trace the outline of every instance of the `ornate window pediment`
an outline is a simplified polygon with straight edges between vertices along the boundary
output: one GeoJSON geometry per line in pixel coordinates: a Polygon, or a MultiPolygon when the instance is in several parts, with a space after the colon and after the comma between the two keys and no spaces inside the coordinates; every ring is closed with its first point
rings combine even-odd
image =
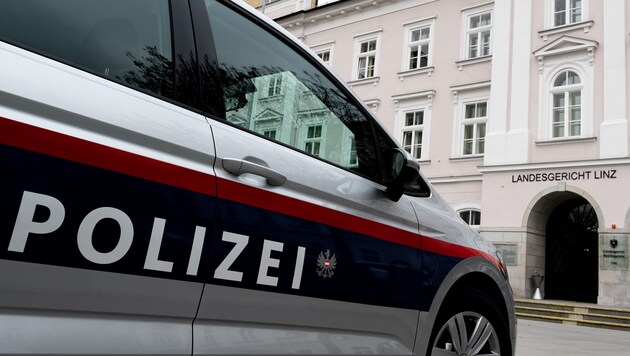
{"type": "Polygon", "coordinates": [[[282,116],[282,114],[270,109],[266,109],[254,117],[255,122],[256,121],[275,120],[279,120],[282,116]]]}
{"type": "Polygon", "coordinates": [[[559,55],[576,52],[584,51],[587,52],[589,64],[593,65],[594,57],[594,51],[598,46],[598,42],[569,36],[562,36],[557,39],[540,48],[533,53],[537,59],[540,73],[542,73],[545,59],[547,57],[559,55]]]}

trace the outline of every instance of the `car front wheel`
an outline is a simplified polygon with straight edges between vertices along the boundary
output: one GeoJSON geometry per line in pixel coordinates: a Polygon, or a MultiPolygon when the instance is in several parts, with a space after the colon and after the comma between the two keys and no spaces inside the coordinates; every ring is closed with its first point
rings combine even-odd
{"type": "Polygon", "coordinates": [[[431,347],[427,356],[473,356],[496,355],[511,356],[511,351],[507,326],[498,309],[491,299],[478,290],[471,290],[447,305],[445,310],[440,313],[432,337],[431,347]]]}

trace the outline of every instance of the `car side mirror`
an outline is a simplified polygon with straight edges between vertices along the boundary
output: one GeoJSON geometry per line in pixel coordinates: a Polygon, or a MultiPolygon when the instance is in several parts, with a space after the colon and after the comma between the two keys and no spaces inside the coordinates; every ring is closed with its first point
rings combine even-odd
{"type": "Polygon", "coordinates": [[[386,182],[386,193],[389,198],[394,201],[398,201],[404,193],[406,189],[412,185],[419,177],[419,164],[405,153],[402,149],[397,148],[389,151],[386,156],[386,166],[387,171],[385,172],[386,182]]]}

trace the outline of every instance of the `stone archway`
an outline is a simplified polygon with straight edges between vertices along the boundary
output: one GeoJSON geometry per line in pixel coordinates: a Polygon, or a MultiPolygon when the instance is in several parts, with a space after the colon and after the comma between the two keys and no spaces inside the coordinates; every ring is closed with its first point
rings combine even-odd
{"type": "MultiPolygon", "coordinates": [[[[597,280],[598,272],[597,256],[598,252],[598,244],[597,229],[604,224],[602,210],[592,196],[578,188],[559,183],[558,185],[542,191],[532,199],[523,218],[523,225],[526,229],[525,275],[529,277],[536,273],[547,276],[542,287],[545,295],[548,286],[551,293],[548,297],[560,299],[575,300],[581,299],[585,301],[596,302],[598,290],[597,280]],[[591,245],[581,247],[587,249],[591,256],[590,263],[585,269],[591,273],[588,288],[591,292],[587,297],[568,294],[563,294],[564,289],[576,289],[567,285],[558,285],[557,281],[563,273],[571,274],[573,270],[566,263],[560,266],[551,264],[546,257],[550,253],[555,254],[557,259],[562,253],[562,243],[570,244],[578,236],[576,231],[569,231],[567,223],[570,219],[571,210],[580,206],[587,206],[593,218],[597,220],[594,229],[594,235],[590,235],[591,245]],[[564,219],[562,223],[550,224],[550,219],[564,219]],[[550,233],[555,235],[549,239],[550,233]],[[594,253],[594,264],[592,258],[594,253]]],[[[533,286],[527,282],[525,288],[527,296],[532,294],[533,286]]],[[[580,281],[578,274],[585,272],[576,269],[573,281],[580,281]]],[[[576,244],[575,249],[579,249],[576,244]]]]}

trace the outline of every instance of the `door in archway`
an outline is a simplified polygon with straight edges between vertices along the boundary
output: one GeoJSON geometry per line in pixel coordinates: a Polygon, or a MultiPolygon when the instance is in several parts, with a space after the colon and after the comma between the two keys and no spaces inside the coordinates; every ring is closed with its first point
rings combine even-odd
{"type": "Polygon", "coordinates": [[[547,299],[554,299],[596,303],[598,292],[598,235],[597,230],[599,225],[596,213],[591,205],[584,199],[571,199],[560,204],[550,215],[547,226],[546,261],[546,276],[545,286],[547,299]]]}

